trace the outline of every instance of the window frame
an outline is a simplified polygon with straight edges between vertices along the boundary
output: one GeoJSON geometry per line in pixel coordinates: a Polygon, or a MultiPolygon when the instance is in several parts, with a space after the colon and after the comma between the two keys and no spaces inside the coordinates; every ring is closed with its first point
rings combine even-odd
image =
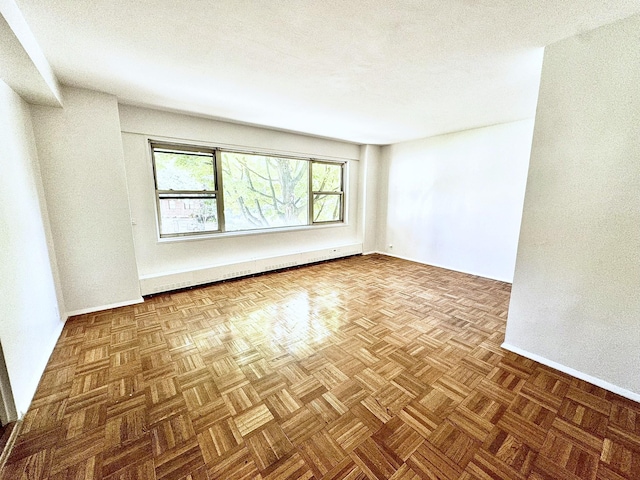
{"type": "Polygon", "coordinates": [[[189,237],[193,236],[217,234],[223,231],[224,226],[221,222],[221,217],[220,212],[222,196],[219,179],[220,172],[219,172],[217,156],[215,149],[210,147],[203,147],[150,140],[149,143],[151,151],[154,185],[158,234],[160,239],[179,237],[189,237]],[[159,189],[155,152],[158,151],[164,151],[204,156],[211,156],[212,160],[212,169],[214,184],[214,190],[189,190],[159,189]],[[217,229],[192,232],[162,233],[162,217],[161,200],[192,200],[194,199],[198,200],[205,199],[214,199],[216,203],[217,229]]]}
{"type": "Polygon", "coordinates": [[[336,160],[322,159],[269,152],[263,152],[217,146],[205,146],[160,140],[149,139],[155,197],[158,240],[170,240],[221,236],[258,234],[279,231],[307,229],[330,225],[346,225],[346,182],[347,160],[336,160]],[[276,158],[288,158],[307,162],[308,172],[308,219],[306,224],[293,226],[281,226],[256,229],[234,230],[227,232],[225,228],[224,201],[224,187],[221,154],[225,152],[276,158]],[[213,162],[214,184],[215,190],[158,190],[158,179],[155,154],[156,150],[190,154],[211,155],[213,162]],[[162,213],[160,201],[168,199],[180,200],[199,199],[205,198],[216,200],[217,230],[172,233],[162,234],[162,213]],[[328,192],[313,191],[313,164],[340,165],[340,190],[328,192]],[[340,213],[339,220],[315,221],[313,200],[317,194],[340,196],[340,213]]]}
{"type": "Polygon", "coordinates": [[[345,168],[346,162],[333,162],[325,160],[311,160],[309,167],[309,217],[311,225],[320,225],[327,224],[344,223],[345,206],[344,197],[345,168]],[[341,166],[340,177],[340,191],[317,191],[313,190],[313,179],[312,177],[314,164],[336,165],[337,164],[341,166]],[[316,221],[314,215],[314,199],[316,195],[339,196],[340,202],[340,214],[338,220],[316,221]]]}

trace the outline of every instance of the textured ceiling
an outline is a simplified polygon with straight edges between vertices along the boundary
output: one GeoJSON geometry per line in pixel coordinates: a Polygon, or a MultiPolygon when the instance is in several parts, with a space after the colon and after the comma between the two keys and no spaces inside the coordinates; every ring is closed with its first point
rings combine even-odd
{"type": "Polygon", "coordinates": [[[113,93],[123,103],[153,107],[363,143],[384,144],[531,117],[535,114],[543,47],[556,41],[640,12],[640,0],[393,0],[218,0],[15,0],[59,79],[64,84],[113,93]]]}

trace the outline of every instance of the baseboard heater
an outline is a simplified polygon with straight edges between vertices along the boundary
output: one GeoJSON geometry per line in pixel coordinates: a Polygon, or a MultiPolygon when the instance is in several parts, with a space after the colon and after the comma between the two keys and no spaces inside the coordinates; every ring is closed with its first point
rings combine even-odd
{"type": "Polygon", "coordinates": [[[246,276],[334,259],[362,254],[362,243],[352,244],[296,253],[263,258],[229,264],[211,266],[192,270],[140,276],[140,284],[142,295],[148,295],[191,287],[246,276]]]}

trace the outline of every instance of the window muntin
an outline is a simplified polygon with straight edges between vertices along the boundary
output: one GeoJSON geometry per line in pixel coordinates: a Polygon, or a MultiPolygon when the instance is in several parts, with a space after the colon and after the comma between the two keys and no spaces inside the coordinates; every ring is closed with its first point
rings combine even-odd
{"type": "Polygon", "coordinates": [[[344,162],[334,162],[198,147],[151,142],[160,238],[216,233],[246,231],[344,222],[344,162]]]}

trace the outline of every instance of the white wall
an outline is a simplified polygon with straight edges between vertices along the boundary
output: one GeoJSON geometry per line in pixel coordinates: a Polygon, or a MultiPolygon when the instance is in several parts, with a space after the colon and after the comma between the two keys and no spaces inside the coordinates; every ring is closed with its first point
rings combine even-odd
{"type": "Polygon", "coordinates": [[[359,208],[359,221],[360,221],[358,233],[363,240],[363,254],[372,253],[378,250],[377,233],[377,229],[379,214],[379,204],[381,196],[379,191],[380,175],[381,152],[383,148],[373,145],[364,145],[361,147],[359,189],[360,189],[359,208]]]}
{"type": "Polygon", "coordinates": [[[64,304],[60,292],[56,288],[57,280],[55,258],[44,197],[29,107],[23,100],[4,83],[0,81],[0,200],[0,316],[0,337],[18,416],[22,416],[27,410],[50,355],[64,325],[64,304]]]}
{"type": "Polygon", "coordinates": [[[0,43],[3,47],[0,51],[0,78],[26,102],[61,107],[61,97],[60,86],[51,67],[24,18],[20,9],[14,0],[0,0],[0,43]]]}
{"type": "Polygon", "coordinates": [[[42,175],[58,262],[65,303],[69,314],[73,314],[141,301],[130,221],[130,216],[117,102],[115,97],[97,92],[66,87],[62,90],[65,108],[32,106],[33,125],[42,171],[42,175]]]}
{"type": "Polygon", "coordinates": [[[125,160],[132,212],[137,264],[141,278],[168,275],[222,265],[234,264],[272,257],[363,242],[358,233],[359,165],[360,147],[353,144],[194,117],[172,113],[121,105],[120,113],[125,160]],[[277,153],[283,153],[348,160],[348,223],[343,226],[333,226],[293,231],[245,235],[222,236],[197,239],[158,241],[156,221],[153,173],[148,143],[149,137],[201,144],[221,145],[277,153]]]}
{"type": "Polygon", "coordinates": [[[383,148],[384,166],[380,169],[389,182],[381,186],[382,203],[378,239],[380,251],[428,264],[510,282],[513,275],[533,127],[533,120],[525,120],[392,145],[383,148]]]}
{"type": "Polygon", "coordinates": [[[640,324],[640,50],[638,46],[640,15],[557,43],[546,49],[517,261],[506,334],[506,346],[640,401],[640,324]]]}

